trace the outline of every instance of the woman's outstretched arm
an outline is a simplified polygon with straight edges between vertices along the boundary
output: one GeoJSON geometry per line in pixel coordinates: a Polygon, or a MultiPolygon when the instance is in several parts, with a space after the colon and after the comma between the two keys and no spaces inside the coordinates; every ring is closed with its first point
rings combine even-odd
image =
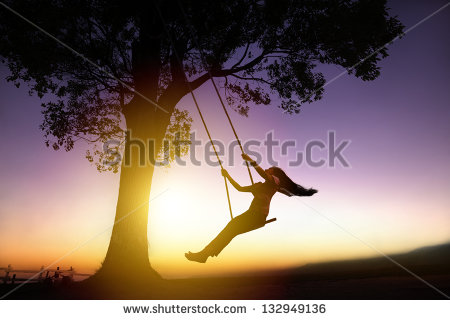
{"type": "Polygon", "coordinates": [[[243,153],[242,156],[242,158],[246,161],[247,161],[254,167],[256,171],[263,179],[268,180],[272,178],[270,175],[266,174],[265,170],[260,167],[252,158],[247,155],[248,154],[243,153]]]}
{"type": "Polygon", "coordinates": [[[237,190],[241,192],[251,192],[253,186],[241,186],[233,179],[231,177],[228,172],[224,169],[222,169],[222,175],[227,178],[230,182],[236,189],[237,190]]]}

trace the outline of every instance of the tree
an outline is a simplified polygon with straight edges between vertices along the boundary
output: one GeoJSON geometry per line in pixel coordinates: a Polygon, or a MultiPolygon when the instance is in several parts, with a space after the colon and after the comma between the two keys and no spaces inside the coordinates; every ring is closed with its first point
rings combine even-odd
{"type": "Polygon", "coordinates": [[[99,273],[107,278],[130,268],[141,277],[157,277],[149,263],[147,238],[148,204],[154,167],[150,162],[140,165],[139,151],[131,146],[130,138],[154,142],[156,152],[161,151],[163,138],[177,130],[189,133],[191,121],[188,113],[176,108],[177,103],[189,92],[189,87],[196,89],[209,80],[209,72],[222,82],[227,101],[234,110],[246,116],[249,103],[269,105],[275,97],[279,108],[288,113],[299,113],[301,104],[314,102],[322,97],[325,78],[316,68],[317,63],[340,65],[362,80],[374,80],[380,73],[379,61],[388,56],[385,44],[401,34],[403,27],[397,19],[389,15],[385,1],[375,0],[297,0],[165,1],[117,1],[11,0],[4,3],[82,55],[76,54],[4,7],[0,6],[0,55],[10,71],[7,80],[19,85],[26,82],[31,92],[44,99],[42,128],[48,146],[69,151],[77,141],[86,141],[90,146],[86,158],[96,162],[99,170],[117,170],[102,164],[107,156],[97,148],[110,139],[120,139],[130,151],[121,165],[119,193],[114,227],[106,257],[99,273]],[[203,52],[206,64],[201,59],[203,52]]]}

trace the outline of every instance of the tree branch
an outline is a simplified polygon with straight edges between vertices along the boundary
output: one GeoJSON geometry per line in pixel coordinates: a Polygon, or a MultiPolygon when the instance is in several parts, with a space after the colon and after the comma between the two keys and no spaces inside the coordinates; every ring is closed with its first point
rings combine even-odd
{"type": "Polygon", "coordinates": [[[183,61],[187,44],[185,41],[181,40],[174,40],[173,43],[174,46],[173,51],[169,58],[170,62],[170,70],[173,82],[184,82],[185,78],[183,67],[183,66],[179,64],[184,62],[183,61]]]}
{"type": "MultiPolygon", "coordinates": [[[[215,70],[211,70],[210,72],[213,77],[224,77],[253,67],[263,60],[265,56],[269,52],[264,52],[256,58],[246,64],[239,67],[227,69],[215,70]]],[[[196,79],[190,82],[190,85],[193,91],[199,87],[210,78],[210,76],[208,72],[207,72],[200,76],[196,79]]]]}
{"type": "Polygon", "coordinates": [[[261,78],[253,77],[243,77],[235,74],[231,74],[229,75],[239,79],[244,80],[249,80],[261,82],[265,83],[269,85],[271,85],[273,84],[268,81],[261,78]]]}
{"type": "Polygon", "coordinates": [[[244,53],[238,62],[231,67],[231,69],[232,69],[240,65],[245,58],[247,54],[248,50],[250,46],[250,43],[247,43],[244,53]]]}

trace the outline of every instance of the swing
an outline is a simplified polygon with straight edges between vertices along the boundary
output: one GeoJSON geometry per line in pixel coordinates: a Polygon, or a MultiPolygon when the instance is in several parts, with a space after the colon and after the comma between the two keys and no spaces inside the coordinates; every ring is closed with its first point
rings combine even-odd
{"type": "MultiPolygon", "coordinates": [[[[224,169],[221,161],[218,154],[202,112],[200,108],[191,86],[187,78],[184,70],[182,61],[179,56],[176,50],[175,46],[168,30],[164,19],[157,4],[155,2],[155,7],[161,20],[164,27],[166,33],[173,49],[174,54],[181,69],[185,82],[188,87],[190,93],[200,117],[204,127],[214,151],[221,169],[224,169]]],[[[223,110],[226,116],[234,134],[242,153],[245,153],[241,143],[234,126],[217,87],[213,77],[210,71],[206,66],[205,59],[202,51],[198,45],[202,62],[209,75],[211,81],[221,104],[223,110]]],[[[227,180],[225,176],[224,179],[225,186],[230,215],[232,220],[234,219],[233,215],[227,180]]],[[[249,175],[252,185],[254,184],[253,178],[251,172],[248,161],[245,161],[249,175]]],[[[276,218],[272,218],[265,221],[265,225],[276,221],[276,218]]],[[[189,28],[191,32],[194,39],[196,39],[194,35],[193,30],[189,28]]]]}

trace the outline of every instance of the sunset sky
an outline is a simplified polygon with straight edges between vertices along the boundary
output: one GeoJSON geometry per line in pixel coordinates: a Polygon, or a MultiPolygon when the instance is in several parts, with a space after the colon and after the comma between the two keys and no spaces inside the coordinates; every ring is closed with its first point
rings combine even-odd
{"type": "MultiPolygon", "coordinates": [[[[450,44],[447,37],[450,26],[450,6],[389,46],[390,56],[381,62],[381,75],[376,81],[368,82],[346,75],[326,86],[323,100],[303,107],[300,115],[286,115],[274,106],[254,106],[247,119],[232,111],[231,116],[242,141],[262,140],[269,131],[280,141],[297,140],[296,149],[292,148],[287,156],[281,156],[280,148],[275,148],[274,157],[293,180],[307,187],[317,188],[319,193],[310,198],[289,198],[278,193],[272,201],[270,217],[276,217],[277,221],[250,233],[237,237],[217,258],[213,258],[203,265],[187,261],[183,252],[201,250],[230,220],[223,181],[219,168],[206,165],[196,166],[189,163],[185,167],[174,164],[168,169],[158,168],[153,179],[149,218],[150,262],[163,277],[184,277],[255,271],[296,266],[313,262],[379,255],[370,246],[388,254],[450,241],[450,44]],[[335,131],[337,141],[351,141],[343,153],[351,166],[347,169],[340,165],[315,168],[304,163],[298,167],[288,166],[288,162],[295,159],[295,152],[304,151],[307,141],[320,140],[326,142],[329,131],[335,131]]],[[[78,144],[72,152],[56,151],[45,147],[43,135],[39,128],[42,118],[39,98],[28,96],[26,85],[18,89],[4,79],[7,74],[6,66],[0,64],[0,202],[0,268],[8,265],[38,269],[42,265],[48,265],[64,256],[55,266],[72,267],[79,271],[93,273],[99,266],[106,253],[115,213],[119,174],[99,173],[84,157],[86,145],[78,144]]],[[[214,137],[228,144],[234,137],[209,82],[196,92],[214,137]]],[[[406,27],[410,27],[444,5],[446,1],[393,1],[388,4],[406,27]]],[[[203,156],[206,136],[191,99],[186,96],[178,106],[189,110],[194,120],[193,129],[204,144],[196,148],[198,160],[203,156]]],[[[243,186],[251,183],[236,148],[234,156],[235,167],[226,166],[230,174],[243,186]]],[[[235,215],[245,211],[251,202],[251,195],[239,193],[232,189],[231,199],[235,215]]],[[[319,66],[328,80],[343,72],[342,68],[334,66],[319,66]]],[[[322,158],[326,153],[317,150],[313,157],[322,158]]],[[[268,168],[267,160],[260,165],[268,168]]],[[[258,151],[266,155],[263,146],[258,151]]]]}

